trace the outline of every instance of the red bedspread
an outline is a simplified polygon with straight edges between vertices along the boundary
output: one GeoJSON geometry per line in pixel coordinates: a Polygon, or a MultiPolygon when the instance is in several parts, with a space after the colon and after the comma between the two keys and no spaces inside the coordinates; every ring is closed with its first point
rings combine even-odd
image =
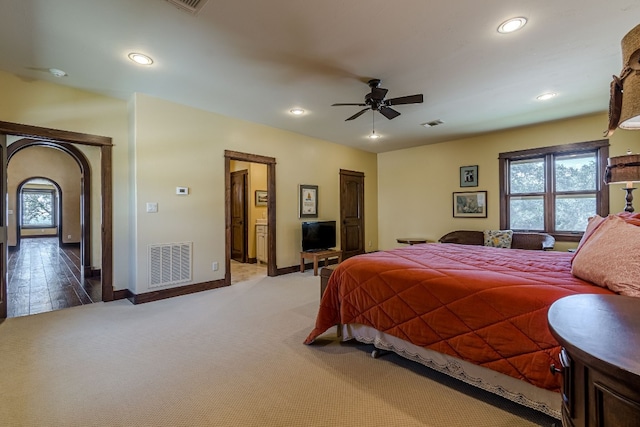
{"type": "Polygon", "coordinates": [[[363,324],[420,346],[474,363],[531,383],[536,386],[555,391],[559,390],[560,376],[550,375],[550,363],[558,363],[559,346],[548,330],[547,313],[549,306],[560,297],[580,293],[612,293],[571,275],[570,262],[572,254],[554,251],[534,251],[448,244],[424,244],[352,257],[340,264],[332,274],[322,300],[315,327],[304,343],[309,344],[335,324],[363,324]]]}

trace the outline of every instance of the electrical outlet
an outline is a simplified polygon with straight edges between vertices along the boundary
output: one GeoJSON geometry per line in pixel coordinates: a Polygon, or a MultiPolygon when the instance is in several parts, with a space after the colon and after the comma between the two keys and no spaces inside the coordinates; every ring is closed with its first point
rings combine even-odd
{"type": "Polygon", "coordinates": [[[368,247],[371,248],[372,247],[372,243],[371,239],[368,243],[368,247]]]}
{"type": "Polygon", "coordinates": [[[218,262],[213,262],[212,265],[212,270],[214,271],[218,271],[218,262]]]}
{"type": "Polygon", "coordinates": [[[72,237],[72,236],[70,233],[68,236],[67,234],[67,239],[71,239],[72,237]]]}

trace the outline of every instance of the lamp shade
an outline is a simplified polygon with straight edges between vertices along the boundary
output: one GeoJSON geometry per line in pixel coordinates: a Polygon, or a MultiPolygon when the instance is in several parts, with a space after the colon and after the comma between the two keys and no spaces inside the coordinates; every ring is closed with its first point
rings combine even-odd
{"type": "Polygon", "coordinates": [[[611,135],[617,127],[629,130],[640,130],[640,24],[626,34],[622,40],[623,68],[619,77],[615,76],[611,85],[611,97],[609,109],[609,128],[606,136],[611,135]]]}
{"type": "Polygon", "coordinates": [[[621,112],[618,126],[623,129],[640,129],[640,25],[638,25],[625,36],[622,40],[623,64],[631,70],[623,82],[623,94],[622,99],[621,112]]]}
{"type": "Polygon", "coordinates": [[[605,180],[606,184],[613,183],[640,182],[640,155],[636,154],[629,154],[622,156],[612,157],[608,159],[608,163],[605,174],[605,180]]]}

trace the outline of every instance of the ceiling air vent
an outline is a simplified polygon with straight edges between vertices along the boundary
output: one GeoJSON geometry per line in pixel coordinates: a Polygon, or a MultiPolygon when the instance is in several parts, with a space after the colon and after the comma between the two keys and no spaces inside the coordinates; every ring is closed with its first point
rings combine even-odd
{"type": "Polygon", "coordinates": [[[437,126],[443,124],[443,121],[439,119],[424,123],[421,125],[427,128],[437,126]]]}
{"type": "Polygon", "coordinates": [[[207,2],[209,0],[166,0],[171,4],[177,7],[182,10],[186,11],[194,15],[198,14],[207,2]]]}

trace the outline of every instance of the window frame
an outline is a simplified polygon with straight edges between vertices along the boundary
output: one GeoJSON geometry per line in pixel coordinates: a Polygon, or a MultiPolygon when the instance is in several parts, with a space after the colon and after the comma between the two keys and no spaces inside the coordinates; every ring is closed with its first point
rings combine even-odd
{"type": "MultiPolygon", "coordinates": [[[[544,193],[534,193],[538,195],[542,194],[544,205],[544,232],[550,234],[558,241],[574,242],[579,241],[584,232],[559,232],[555,230],[555,197],[569,194],[575,194],[575,192],[554,192],[554,173],[555,157],[573,154],[583,154],[592,151],[596,156],[596,213],[604,217],[609,214],[609,188],[604,182],[604,176],[609,154],[609,140],[600,140],[529,149],[502,153],[499,154],[500,219],[500,229],[509,229],[510,219],[509,202],[511,197],[509,185],[510,162],[514,161],[534,159],[543,159],[545,166],[545,188],[544,193]]],[[[529,192],[518,196],[529,195],[529,192]]]]}
{"type": "Polygon", "coordinates": [[[20,192],[20,228],[25,229],[50,229],[58,227],[58,214],[57,193],[56,189],[28,188],[23,188],[20,192]],[[33,194],[50,194],[52,203],[52,225],[48,225],[26,224],[24,217],[26,211],[24,204],[24,193],[33,194]]]}

